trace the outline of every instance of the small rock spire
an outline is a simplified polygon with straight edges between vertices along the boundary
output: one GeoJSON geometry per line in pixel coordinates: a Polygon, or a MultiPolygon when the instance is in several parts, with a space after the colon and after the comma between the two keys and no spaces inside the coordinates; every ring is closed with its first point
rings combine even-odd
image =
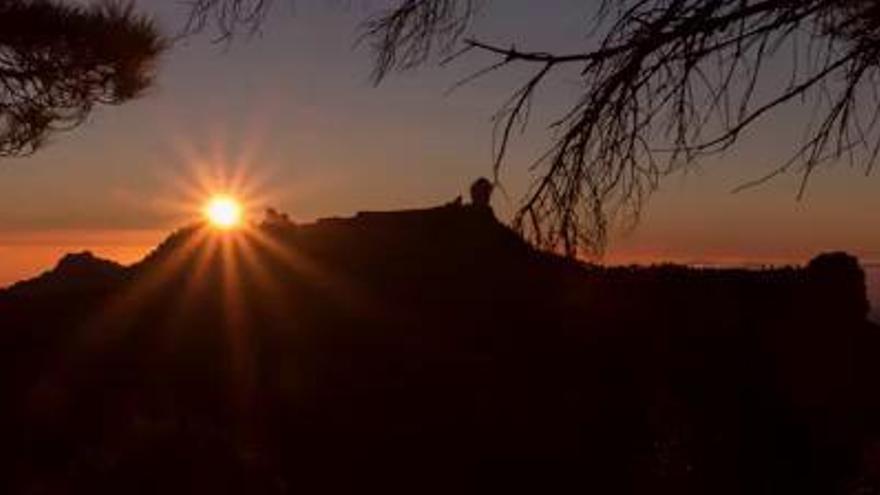
{"type": "Polygon", "coordinates": [[[486,208],[491,208],[491,197],[494,187],[490,181],[484,177],[481,177],[473,182],[470,188],[471,204],[477,207],[486,208]]]}

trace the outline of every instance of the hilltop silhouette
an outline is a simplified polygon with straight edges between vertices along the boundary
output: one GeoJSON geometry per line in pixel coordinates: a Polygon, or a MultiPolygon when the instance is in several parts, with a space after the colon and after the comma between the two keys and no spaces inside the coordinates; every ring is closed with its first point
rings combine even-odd
{"type": "Polygon", "coordinates": [[[263,223],[239,232],[218,232],[198,224],[176,231],[140,262],[126,267],[82,253],[65,257],[52,271],[0,291],[0,415],[5,493],[307,493],[362,492],[377,488],[408,493],[533,491],[543,493],[850,493],[873,486],[880,467],[880,401],[876,393],[880,328],[866,321],[865,276],[856,259],[843,253],[822,254],[802,268],[746,270],[697,269],[671,265],[606,269],[535,250],[495,218],[486,204],[453,203],[435,208],[369,213],[299,225],[273,209],[263,223]]]}

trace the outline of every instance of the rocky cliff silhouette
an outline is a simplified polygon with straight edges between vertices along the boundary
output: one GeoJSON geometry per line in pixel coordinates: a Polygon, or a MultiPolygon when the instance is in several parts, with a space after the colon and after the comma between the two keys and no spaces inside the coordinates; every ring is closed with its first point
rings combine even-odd
{"type": "Polygon", "coordinates": [[[494,218],[489,208],[455,204],[431,209],[369,213],[297,226],[276,212],[260,225],[238,232],[215,232],[197,224],[174,233],[143,260],[127,268],[83,253],[65,257],[54,270],[0,292],[0,415],[5,493],[335,493],[379,489],[411,493],[516,491],[622,493],[851,493],[874,486],[880,463],[880,406],[876,392],[880,330],[866,321],[865,276],[855,259],[841,252],[821,255],[804,267],[755,271],[698,269],[670,265],[636,268],[601,268],[536,251],[494,218]]]}

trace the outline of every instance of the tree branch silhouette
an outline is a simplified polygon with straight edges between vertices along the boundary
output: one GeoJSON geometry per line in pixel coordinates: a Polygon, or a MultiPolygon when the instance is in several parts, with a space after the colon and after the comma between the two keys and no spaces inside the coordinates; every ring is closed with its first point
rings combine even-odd
{"type": "MultiPolygon", "coordinates": [[[[665,176],[736,145],[745,132],[773,112],[797,101],[814,106],[814,119],[806,124],[804,141],[792,151],[792,158],[764,177],[742,187],[757,185],[786,171],[798,169],[803,175],[800,197],[811,174],[822,164],[843,160],[871,171],[880,151],[878,84],[880,73],[880,3],[868,0],[605,0],[591,25],[593,36],[570,53],[549,53],[487,43],[471,32],[473,21],[484,3],[476,0],[400,0],[363,23],[362,40],[374,50],[374,81],[378,83],[395,71],[406,71],[437,58],[444,63],[481,51],[498,59],[474,75],[478,77],[515,65],[535,65],[535,70],[502,105],[495,117],[495,173],[502,167],[517,125],[526,126],[535,92],[563,67],[576,67],[582,91],[561,116],[548,124],[553,136],[545,154],[533,166],[537,177],[514,218],[514,227],[539,246],[573,255],[603,253],[610,227],[635,225],[645,202],[665,176]],[[779,84],[769,66],[790,54],[788,81],[779,84]]],[[[208,20],[207,12],[219,16],[221,28],[230,33],[230,19],[254,27],[266,13],[272,2],[255,0],[196,0],[200,20],[208,20]]]]}
{"type": "Polygon", "coordinates": [[[205,30],[210,24],[218,30],[217,40],[228,40],[243,31],[253,35],[262,23],[266,14],[274,4],[274,0],[191,0],[187,2],[190,8],[183,35],[187,35],[205,30]]]}
{"type": "Polygon", "coordinates": [[[153,81],[153,64],[165,46],[151,20],[134,13],[132,6],[114,2],[99,3],[90,7],[76,6],[45,0],[0,0],[0,157],[28,155],[37,150],[52,133],[71,129],[82,123],[97,104],[116,105],[138,97],[153,81]]]}

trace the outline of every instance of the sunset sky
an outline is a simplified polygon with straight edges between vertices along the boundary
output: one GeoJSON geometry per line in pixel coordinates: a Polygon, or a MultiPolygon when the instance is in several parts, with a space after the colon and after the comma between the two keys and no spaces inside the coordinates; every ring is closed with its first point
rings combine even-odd
{"type": "MultiPolygon", "coordinates": [[[[55,136],[50,145],[31,158],[0,161],[0,286],[50,268],[62,253],[86,249],[123,262],[133,262],[175,228],[195,219],[200,194],[227,189],[236,179],[249,190],[255,207],[273,206],[301,222],[354,212],[437,205],[465,192],[472,179],[491,174],[491,116],[520,80],[518,69],[500,72],[446,95],[453,83],[490,60],[477,56],[444,68],[427,68],[390,78],[376,89],[369,83],[370,61],[367,49],[354,47],[358,21],[384,2],[298,1],[295,9],[280,6],[259,37],[228,45],[212,44],[206,35],[176,46],[160,62],[158,84],[142,99],[120,107],[99,109],[87,124],[73,132],[55,136]]],[[[795,200],[800,177],[793,174],[736,195],[731,189],[768,171],[786,159],[797,143],[810,108],[793,106],[747,134],[735,152],[705,162],[688,173],[666,178],[636,231],[617,234],[611,241],[608,261],[759,262],[803,262],[821,250],[844,249],[872,262],[880,261],[880,173],[868,177],[844,163],[816,173],[802,202],[795,200]]],[[[505,0],[488,9],[475,28],[487,40],[538,50],[572,47],[584,37],[589,18],[581,0],[505,0]]],[[[517,140],[501,176],[509,197],[498,195],[494,202],[500,217],[508,219],[530,179],[528,167],[550,141],[546,125],[578,91],[574,79],[561,75],[539,93],[530,130],[517,140]]],[[[181,28],[186,6],[176,0],[140,0],[142,10],[155,13],[165,32],[172,35],[181,28]]]]}

